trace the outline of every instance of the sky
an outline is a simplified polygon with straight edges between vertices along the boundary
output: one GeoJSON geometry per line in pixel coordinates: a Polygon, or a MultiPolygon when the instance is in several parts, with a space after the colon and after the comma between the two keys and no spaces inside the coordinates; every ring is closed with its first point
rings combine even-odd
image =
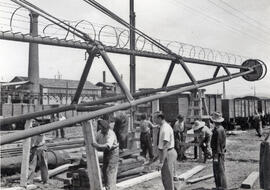
{"type": "MultiPolygon", "coordinates": [[[[172,41],[177,41],[203,47],[231,53],[250,58],[262,59],[270,68],[270,0],[191,0],[187,1],[181,0],[135,0],[136,23],[136,27],[153,38],[172,41]]],[[[63,79],[68,79],[79,80],[85,64],[85,50],[39,45],[39,52],[40,77],[49,78],[54,78],[59,72],[63,79]]],[[[86,20],[95,23],[95,26],[110,25],[119,27],[123,27],[113,20],[100,12],[83,1],[65,0],[28,0],[32,3],[47,11],[56,17],[67,20],[86,20]]],[[[26,43],[0,40],[0,81],[9,81],[15,76],[27,76],[28,64],[28,44],[26,43]]],[[[170,62],[169,61],[137,57],[136,60],[136,70],[137,88],[156,88],[161,86],[167,72],[170,62]]],[[[230,96],[238,96],[251,95],[270,96],[270,77],[268,73],[263,80],[252,82],[247,82],[241,77],[226,82],[226,93],[230,96]]],[[[129,0],[99,0],[100,3],[128,22],[129,17],[129,0]]],[[[102,81],[102,71],[105,70],[107,74],[107,82],[115,81],[101,58],[95,58],[94,63],[88,76],[88,80],[94,83],[102,81]]],[[[129,56],[116,54],[108,54],[119,73],[123,75],[124,82],[129,86],[129,56]]],[[[0,30],[9,30],[9,19],[7,19],[12,2],[7,0],[0,0],[0,30]]],[[[196,79],[203,79],[213,75],[215,68],[207,66],[201,66],[193,64],[188,64],[189,67],[196,79]]],[[[13,22],[14,26],[21,26],[21,28],[13,28],[14,31],[20,31],[26,34],[30,23],[18,21],[21,19],[27,20],[29,16],[27,12],[19,10],[15,16],[13,22]]],[[[181,67],[177,65],[174,70],[169,83],[171,85],[182,83],[189,81],[181,67]]],[[[222,93],[222,83],[206,87],[208,93],[222,93]]],[[[46,21],[40,17],[40,33],[46,25],[41,25],[46,21]]],[[[47,30],[51,36],[58,35],[53,28],[47,30]]],[[[108,27],[103,31],[113,33],[113,30],[108,27]]],[[[109,36],[110,40],[114,40],[109,36]]]]}

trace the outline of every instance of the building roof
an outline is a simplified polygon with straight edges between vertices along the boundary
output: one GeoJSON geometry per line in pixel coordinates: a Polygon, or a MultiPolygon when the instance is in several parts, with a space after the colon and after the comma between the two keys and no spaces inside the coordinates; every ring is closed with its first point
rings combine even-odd
{"type": "MultiPolygon", "coordinates": [[[[75,80],[58,79],[40,78],[39,81],[40,85],[41,85],[46,88],[77,88],[79,81],[75,80]]],[[[86,81],[84,87],[84,89],[100,89],[100,87],[96,86],[92,83],[88,81],[86,81]]],[[[28,77],[19,76],[15,76],[10,82],[28,81],[28,77]]]]}

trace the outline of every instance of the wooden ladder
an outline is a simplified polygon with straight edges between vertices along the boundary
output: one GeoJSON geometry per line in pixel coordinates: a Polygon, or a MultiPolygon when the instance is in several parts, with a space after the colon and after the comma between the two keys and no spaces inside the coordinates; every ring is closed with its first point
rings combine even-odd
{"type": "Polygon", "coordinates": [[[199,90],[195,90],[191,91],[190,98],[190,102],[189,106],[186,120],[188,124],[190,124],[194,122],[196,120],[209,120],[209,115],[204,92],[205,92],[205,89],[197,89],[199,90]]]}

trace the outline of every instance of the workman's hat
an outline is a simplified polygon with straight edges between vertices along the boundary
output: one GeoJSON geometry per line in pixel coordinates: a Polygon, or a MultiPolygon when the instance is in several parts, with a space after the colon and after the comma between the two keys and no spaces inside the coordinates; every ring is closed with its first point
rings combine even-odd
{"type": "Polygon", "coordinates": [[[184,116],[180,114],[177,116],[177,119],[182,120],[184,119],[184,116]]]}
{"type": "Polygon", "coordinates": [[[210,119],[214,122],[220,123],[224,121],[224,119],[221,114],[222,113],[216,112],[215,112],[211,114],[210,119]]]}
{"type": "Polygon", "coordinates": [[[110,127],[109,123],[105,120],[100,120],[98,121],[101,126],[103,127],[110,128],[110,127]]]}
{"type": "Polygon", "coordinates": [[[195,131],[199,130],[199,129],[204,127],[205,126],[205,122],[196,120],[193,125],[192,128],[194,131],[195,131]]]}

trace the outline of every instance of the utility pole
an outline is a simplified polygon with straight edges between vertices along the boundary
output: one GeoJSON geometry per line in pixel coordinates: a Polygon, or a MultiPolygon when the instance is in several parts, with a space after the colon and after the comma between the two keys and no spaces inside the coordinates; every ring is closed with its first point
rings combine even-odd
{"type": "Polygon", "coordinates": [[[223,81],[223,99],[226,99],[226,90],[225,81],[223,81]]]}
{"type": "MultiPolygon", "coordinates": [[[[130,0],[130,26],[131,24],[130,30],[130,48],[131,50],[135,50],[135,32],[131,27],[135,27],[135,17],[136,17],[134,9],[134,0],[130,0]]],[[[136,60],[135,55],[130,55],[130,91],[131,93],[135,93],[136,91],[136,60]]],[[[135,110],[133,106],[130,110],[130,130],[133,131],[134,131],[135,110]]],[[[133,145],[130,146],[133,147],[133,145]]],[[[134,132],[133,134],[135,134],[134,132]]],[[[133,140],[132,142],[134,142],[133,140]]]]}
{"type": "MultiPolygon", "coordinates": [[[[31,83],[29,87],[30,92],[33,96],[34,97],[31,101],[31,103],[38,104],[39,104],[39,96],[40,92],[39,81],[39,51],[38,44],[36,43],[29,43],[29,54],[28,73],[28,79],[31,83]]],[[[38,17],[39,15],[33,12],[31,12],[29,16],[30,16],[30,32],[31,36],[38,36],[38,17]]]]}
{"type": "MultiPolygon", "coordinates": [[[[130,55],[130,91],[131,93],[135,93],[136,89],[136,60],[135,55],[130,55]]],[[[134,0],[130,0],[130,25],[133,27],[135,27],[135,18],[136,16],[134,10],[134,0]]],[[[135,50],[135,31],[130,28],[130,48],[131,50],[135,50]]]]}

